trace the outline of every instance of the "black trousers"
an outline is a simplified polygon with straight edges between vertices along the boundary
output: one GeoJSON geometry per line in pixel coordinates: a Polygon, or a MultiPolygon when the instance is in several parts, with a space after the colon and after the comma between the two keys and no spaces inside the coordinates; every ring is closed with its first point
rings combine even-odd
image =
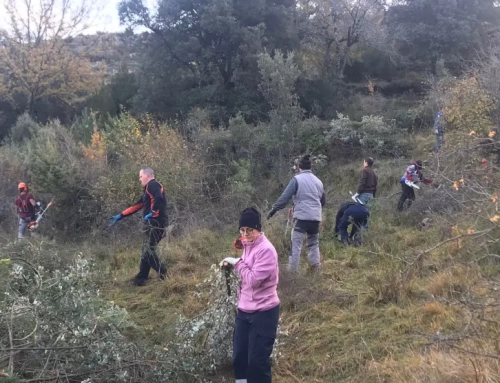
{"type": "Polygon", "coordinates": [[[369,213],[367,209],[363,206],[358,205],[350,208],[346,211],[340,220],[338,227],[341,236],[341,240],[346,243],[350,243],[348,239],[352,240],[357,234],[360,229],[366,225],[368,221],[369,213]],[[351,231],[348,235],[348,228],[351,223],[352,225],[351,231]]]}
{"type": "Polygon", "coordinates": [[[279,305],[267,311],[259,311],[252,313],[248,313],[238,310],[233,342],[233,367],[235,379],[247,379],[247,383],[271,383],[272,379],[270,358],[276,337],[280,309],[279,305]]]}
{"type": "Polygon", "coordinates": [[[402,211],[404,206],[405,201],[408,200],[408,207],[410,207],[412,203],[415,199],[415,193],[413,188],[407,185],[403,182],[401,182],[402,189],[402,193],[398,203],[397,209],[398,211],[402,211]]]}
{"type": "Polygon", "coordinates": [[[161,276],[166,274],[166,267],[160,260],[157,254],[157,245],[165,235],[166,227],[166,222],[155,220],[149,220],[145,227],[145,235],[142,254],[141,253],[141,258],[139,272],[135,278],[137,282],[144,283],[148,278],[151,267],[161,276]]]}
{"type": "Polygon", "coordinates": [[[304,234],[314,235],[319,233],[320,225],[321,222],[317,221],[303,220],[296,220],[293,230],[304,234]]]}

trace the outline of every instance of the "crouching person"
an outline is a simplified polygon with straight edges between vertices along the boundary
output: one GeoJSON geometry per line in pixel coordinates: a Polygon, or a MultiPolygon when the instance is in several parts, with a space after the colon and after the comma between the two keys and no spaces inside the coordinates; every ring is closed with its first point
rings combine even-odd
{"type": "Polygon", "coordinates": [[[356,202],[348,201],[340,206],[336,216],[335,233],[340,233],[341,241],[346,244],[353,244],[357,246],[361,245],[361,229],[367,225],[370,214],[367,208],[363,205],[356,202]],[[348,228],[351,223],[352,227],[350,234],[348,234],[348,228]]]}
{"type": "Polygon", "coordinates": [[[247,208],[240,214],[239,225],[243,254],[241,258],[227,257],[221,263],[221,267],[234,267],[234,271],[238,274],[241,280],[241,285],[238,300],[238,305],[233,344],[233,367],[236,383],[272,383],[271,364],[271,355],[276,337],[280,310],[280,303],[277,293],[277,287],[279,275],[278,258],[276,250],[261,230],[261,214],[254,208],[247,208]]]}

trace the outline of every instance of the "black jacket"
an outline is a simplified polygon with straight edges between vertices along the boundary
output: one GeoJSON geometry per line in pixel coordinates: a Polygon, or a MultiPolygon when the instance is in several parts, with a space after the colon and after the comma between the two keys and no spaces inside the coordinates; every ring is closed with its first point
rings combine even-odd
{"type": "Polygon", "coordinates": [[[335,229],[335,233],[339,232],[338,226],[342,218],[346,213],[349,215],[358,216],[360,215],[368,217],[369,213],[368,209],[363,205],[359,203],[352,201],[348,201],[342,204],[337,213],[336,218],[335,229]]]}
{"type": "Polygon", "coordinates": [[[165,195],[163,187],[160,183],[153,179],[145,186],[143,194],[135,204],[122,212],[121,214],[125,217],[135,213],[142,208],[143,217],[154,211],[153,218],[164,223],[168,223],[167,208],[167,199],[165,195]]]}

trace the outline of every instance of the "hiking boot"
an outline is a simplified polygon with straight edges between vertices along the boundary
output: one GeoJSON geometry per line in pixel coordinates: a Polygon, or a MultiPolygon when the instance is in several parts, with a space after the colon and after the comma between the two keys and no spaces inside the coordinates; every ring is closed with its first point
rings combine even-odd
{"type": "Polygon", "coordinates": [[[144,286],[146,284],[146,280],[142,279],[133,278],[130,282],[131,285],[136,286],[144,286]]]}
{"type": "Polygon", "coordinates": [[[166,267],[162,265],[162,267],[160,269],[159,276],[162,281],[164,281],[167,277],[167,272],[166,267]]]}
{"type": "Polygon", "coordinates": [[[316,275],[320,273],[321,271],[321,265],[316,265],[314,266],[310,266],[307,270],[308,274],[316,275]]]}

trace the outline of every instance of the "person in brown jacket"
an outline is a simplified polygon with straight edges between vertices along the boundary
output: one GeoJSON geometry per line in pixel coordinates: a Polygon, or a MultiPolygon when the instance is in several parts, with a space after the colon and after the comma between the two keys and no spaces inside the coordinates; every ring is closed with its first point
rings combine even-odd
{"type": "Polygon", "coordinates": [[[369,201],[375,197],[377,189],[378,176],[375,173],[372,167],[374,163],[374,158],[368,157],[364,159],[364,163],[363,167],[362,174],[359,184],[356,197],[366,206],[369,201]]]}

